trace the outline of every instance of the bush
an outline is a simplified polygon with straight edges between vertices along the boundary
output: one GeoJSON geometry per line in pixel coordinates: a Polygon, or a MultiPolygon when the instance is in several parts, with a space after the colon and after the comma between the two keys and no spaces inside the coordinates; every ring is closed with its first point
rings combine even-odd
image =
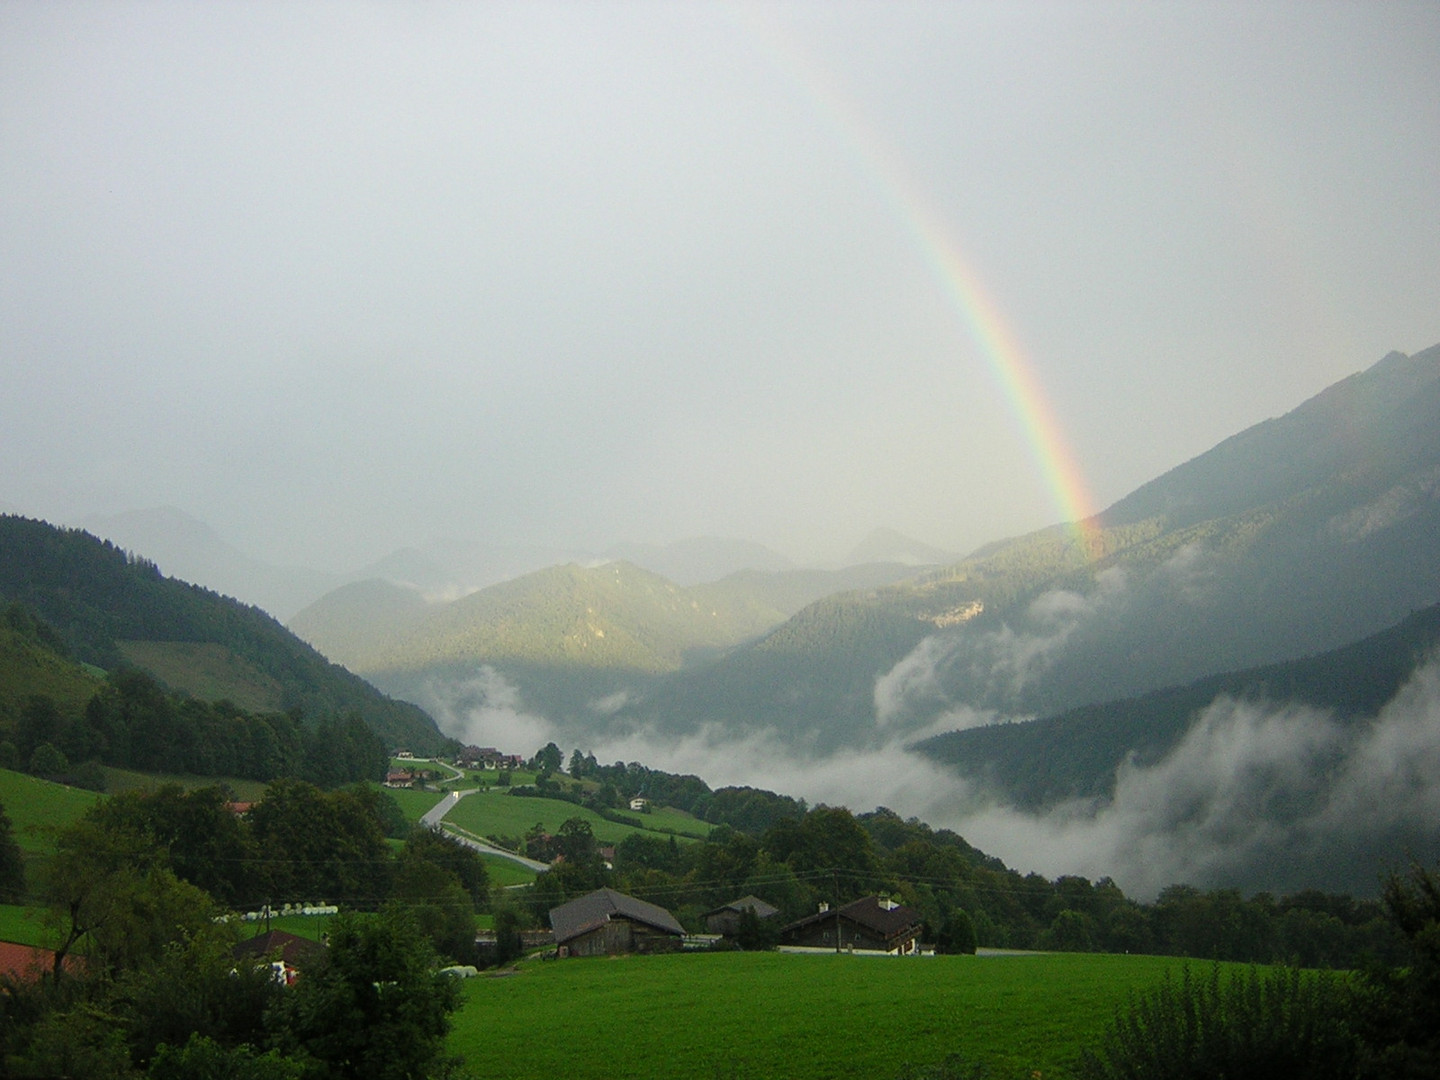
{"type": "Polygon", "coordinates": [[[1080,1080],[1173,1080],[1224,1077],[1228,1079],[1302,1077],[1317,1080],[1354,1077],[1359,1059],[1358,1041],[1347,1023],[1353,995],[1342,976],[1283,968],[1235,971],[1223,979],[1217,964],[1206,978],[1197,978],[1185,967],[1178,984],[1167,975],[1158,987],[1132,1001],[1115,1019],[1095,1048],[1084,1051],[1075,1071],[1080,1080]]]}

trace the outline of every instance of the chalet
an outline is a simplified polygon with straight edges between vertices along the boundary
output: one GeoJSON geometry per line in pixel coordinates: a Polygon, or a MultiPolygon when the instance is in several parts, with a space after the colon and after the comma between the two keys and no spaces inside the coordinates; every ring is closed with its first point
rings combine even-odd
{"type": "Polygon", "coordinates": [[[650,805],[649,800],[643,797],[638,796],[629,800],[629,807],[631,811],[641,812],[645,811],[650,805]]]}
{"type": "Polygon", "coordinates": [[[683,944],[684,930],[668,910],[607,888],[603,888],[549,911],[549,919],[554,933],[558,956],[585,956],[678,951],[683,944]]]}
{"type": "Polygon", "coordinates": [[[873,896],[869,896],[832,910],[823,904],[818,913],[781,928],[780,946],[882,952],[893,955],[909,955],[918,953],[922,921],[920,913],[915,909],[873,896]]]}
{"type": "Polygon", "coordinates": [[[405,788],[411,786],[417,778],[417,774],[414,770],[402,769],[392,769],[387,772],[384,785],[389,788],[405,788]]]}
{"type": "Polygon", "coordinates": [[[703,917],[708,932],[734,938],[739,932],[741,916],[744,911],[749,910],[760,920],[770,919],[779,913],[777,908],[752,895],[751,894],[705,913],[703,917]]]}

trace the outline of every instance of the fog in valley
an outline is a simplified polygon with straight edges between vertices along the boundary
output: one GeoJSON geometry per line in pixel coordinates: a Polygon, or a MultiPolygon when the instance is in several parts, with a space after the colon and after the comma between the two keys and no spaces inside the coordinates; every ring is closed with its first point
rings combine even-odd
{"type": "Polygon", "coordinates": [[[522,749],[527,754],[553,740],[568,754],[577,748],[603,762],[636,761],[668,772],[699,774],[710,786],[749,785],[862,812],[879,806],[958,832],[976,846],[1022,871],[1113,878],[1128,894],[1150,900],[1166,885],[1183,882],[1207,888],[1261,881],[1275,892],[1325,886],[1325,866],[1337,873],[1381,837],[1411,836],[1417,853],[1431,845],[1430,825],[1440,816],[1440,658],[1431,658],[1376,716],[1343,726],[1327,713],[1287,703],[1243,702],[1220,696],[1205,709],[1178,746],[1154,765],[1122,764],[1109,801],[1069,803],[1039,814],[1009,807],[908,746],[926,734],[1011,719],[976,710],[949,709],[927,729],[898,735],[878,729],[879,744],[816,756],[770,732],[739,737],[716,727],[679,738],[648,729],[593,738],[527,711],[518,690],[493,669],[481,669],[470,682],[437,684],[427,704],[446,732],[466,742],[522,749]]]}

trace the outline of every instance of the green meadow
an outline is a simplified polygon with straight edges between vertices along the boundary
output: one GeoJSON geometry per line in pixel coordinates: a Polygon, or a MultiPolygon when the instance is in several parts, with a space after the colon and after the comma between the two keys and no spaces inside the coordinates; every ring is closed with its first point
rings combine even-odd
{"type": "Polygon", "coordinates": [[[393,797],[407,821],[416,823],[445,796],[441,793],[401,788],[403,789],[386,789],[387,793],[393,797]]]}
{"type": "Polygon", "coordinates": [[[45,932],[43,924],[45,911],[39,908],[5,904],[0,906],[0,940],[34,946],[43,946],[49,943],[49,937],[45,932]]]}
{"type": "Polygon", "coordinates": [[[22,851],[28,856],[52,852],[51,829],[75,821],[103,796],[96,793],[69,787],[9,770],[0,770],[0,800],[13,826],[13,834],[22,851]]]}
{"type": "Polygon", "coordinates": [[[708,835],[711,826],[679,811],[663,808],[646,815],[625,811],[619,812],[644,823],[641,828],[608,820],[591,810],[562,800],[503,795],[503,788],[463,797],[445,819],[479,836],[521,837],[537,824],[554,834],[567,819],[579,818],[589,823],[596,838],[607,843],[615,843],[634,833],[679,834],[680,839],[708,835]]]}
{"type": "Polygon", "coordinates": [[[1163,956],[1117,956],[1071,953],[983,956],[829,956],[768,952],[527,961],[514,974],[469,980],[448,1041],[475,1076],[584,1080],[691,1080],[695,1077],[888,1080],[906,1064],[929,1066],[954,1053],[987,1065],[1000,1077],[1061,1077],[1082,1046],[1093,1039],[1132,993],[1152,984],[1185,961],[1163,956]]]}
{"type": "Polygon", "coordinates": [[[657,1080],[806,1078],[891,1080],[905,1064],[932,1066],[952,1053],[989,1066],[995,1078],[1063,1077],[1080,1048],[1098,1035],[1131,993],[1149,986],[1185,962],[1176,958],[1083,954],[1028,954],[905,958],[789,954],[769,952],[526,961],[512,975],[481,977],[465,983],[463,1007],[453,1016],[450,1045],[473,1075],[544,1080],[657,1080]]]}
{"type": "Polygon", "coordinates": [[[536,877],[536,872],[514,861],[501,856],[479,853],[486,867],[489,885],[493,888],[506,888],[511,886],[532,884],[536,877]]]}

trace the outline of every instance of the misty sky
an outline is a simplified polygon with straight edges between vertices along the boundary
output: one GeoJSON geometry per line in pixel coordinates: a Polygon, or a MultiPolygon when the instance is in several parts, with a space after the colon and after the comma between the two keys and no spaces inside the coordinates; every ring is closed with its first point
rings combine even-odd
{"type": "Polygon", "coordinates": [[[1248,425],[1280,412],[1394,349],[1412,353],[1440,341],[1440,3],[933,4],[0,3],[0,508],[59,521],[162,505],[179,506],[257,557],[347,570],[402,545],[442,536],[589,548],[712,534],[758,539],[799,560],[837,558],[879,524],[957,551],[1055,522],[1062,511],[1017,413],[934,264],[934,244],[959,253],[1022,348],[1099,507],[1248,425]]]}

